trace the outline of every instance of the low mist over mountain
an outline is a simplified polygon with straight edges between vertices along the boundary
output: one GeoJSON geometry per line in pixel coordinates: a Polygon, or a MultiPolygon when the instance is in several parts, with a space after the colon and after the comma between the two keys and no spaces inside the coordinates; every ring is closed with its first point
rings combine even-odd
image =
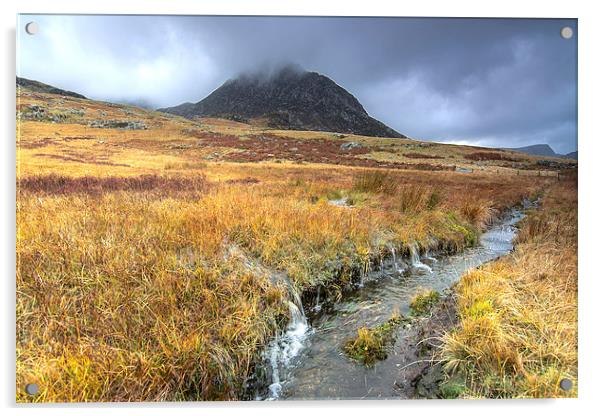
{"type": "Polygon", "coordinates": [[[308,72],[297,66],[287,65],[271,73],[244,74],[234,79],[229,80],[207,97],[195,104],[187,103],[177,106],[157,110],[190,118],[201,116],[230,118],[237,120],[261,119],[270,127],[285,129],[329,131],[381,137],[406,137],[369,115],[354,96],[327,77],[314,72],[308,72]]]}

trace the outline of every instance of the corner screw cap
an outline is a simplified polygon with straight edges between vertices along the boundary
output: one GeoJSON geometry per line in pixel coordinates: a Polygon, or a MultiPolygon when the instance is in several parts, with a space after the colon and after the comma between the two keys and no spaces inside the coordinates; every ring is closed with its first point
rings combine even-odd
{"type": "Polygon", "coordinates": [[[570,379],[565,378],[560,381],[560,388],[565,391],[568,391],[572,389],[573,383],[570,379]]]}
{"type": "Polygon", "coordinates": [[[26,393],[32,396],[36,395],[39,391],[39,386],[35,383],[30,383],[25,386],[25,389],[26,393]]]}

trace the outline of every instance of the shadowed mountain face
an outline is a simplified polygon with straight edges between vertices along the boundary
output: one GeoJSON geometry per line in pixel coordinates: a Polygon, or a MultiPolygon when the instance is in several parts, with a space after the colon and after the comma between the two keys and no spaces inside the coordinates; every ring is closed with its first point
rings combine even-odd
{"type": "Polygon", "coordinates": [[[71,91],[63,90],[41,82],[27,79],[26,78],[16,77],[16,83],[17,87],[23,87],[35,92],[52,94],[56,94],[65,96],[69,96],[77,98],[86,99],[86,97],[80,94],[71,91]]]}
{"type": "Polygon", "coordinates": [[[263,119],[269,127],[284,129],[328,131],[382,137],[406,137],[370,116],[354,96],[327,77],[314,72],[308,72],[294,66],[286,66],[268,75],[244,75],[228,81],[204,99],[195,104],[187,103],[173,107],[158,110],[190,118],[198,116],[221,117],[242,121],[250,119],[263,119]]]}

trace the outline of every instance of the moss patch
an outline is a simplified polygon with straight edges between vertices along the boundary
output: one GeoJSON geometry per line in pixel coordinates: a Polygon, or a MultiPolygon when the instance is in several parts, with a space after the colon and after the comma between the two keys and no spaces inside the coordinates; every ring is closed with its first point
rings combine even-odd
{"type": "Polygon", "coordinates": [[[410,306],[413,315],[422,315],[429,311],[431,307],[435,305],[440,299],[440,294],[436,291],[432,289],[424,289],[415,294],[411,301],[410,306]]]}
{"type": "Polygon", "coordinates": [[[394,314],[387,322],[373,328],[362,327],[358,329],[358,337],[346,341],[343,349],[347,356],[369,367],[373,366],[376,361],[386,359],[388,349],[395,341],[395,329],[405,321],[405,318],[398,314],[394,314]]]}

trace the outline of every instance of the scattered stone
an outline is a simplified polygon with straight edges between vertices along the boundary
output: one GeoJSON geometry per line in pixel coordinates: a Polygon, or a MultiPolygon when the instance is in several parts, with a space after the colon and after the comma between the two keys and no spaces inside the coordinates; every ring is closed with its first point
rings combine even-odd
{"type": "Polygon", "coordinates": [[[249,119],[245,117],[241,116],[237,114],[227,114],[229,115],[225,115],[225,118],[230,120],[233,121],[243,123],[248,123],[249,121],[249,119]]]}
{"type": "Polygon", "coordinates": [[[363,147],[360,143],[354,142],[347,142],[349,143],[345,143],[340,146],[341,149],[346,151],[354,149],[363,147]]]}
{"type": "Polygon", "coordinates": [[[350,205],[347,197],[341,197],[343,198],[330,200],[328,202],[329,204],[334,206],[351,208],[351,205],[350,205]]]}
{"type": "Polygon", "coordinates": [[[36,105],[27,105],[21,112],[21,114],[23,118],[32,119],[41,119],[45,117],[47,113],[46,108],[36,105]]]}
{"type": "Polygon", "coordinates": [[[126,130],[144,130],[148,129],[147,125],[141,121],[133,121],[111,120],[94,120],[88,123],[88,127],[99,128],[108,128],[126,130]]]}
{"type": "Polygon", "coordinates": [[[68,115],[63,113],[59,113],[49,112],[45,107],[37,105],[26,105],[20,112],[19,110],[19,115],[22,120],[26,120],[45,121],[55,123],[60,123],[64,122],[68,119],[68,115]]]}
{"type": "Polygon", "coordinates": [[[204,157],[205,160],[212,160],[219,159],[221,156],[222,155],[218,152],[214,152],[204,157]]]}
{"type": "Polygon", "coordinates": [[[542,159],[544,160],[539,160],[537,161],[537,165],[554,169],[569,169],[574,168],[576,167],[576,163],[565,162],[561,162],[550,160],[542,159]]]}
{"type": "Polygon", "coordinates": [[[85,114],[85,110],[83,109],[79,109],[69,108],[65,110],[68,114],[70,114],[80,116],[84,116],[85,114]]]}

